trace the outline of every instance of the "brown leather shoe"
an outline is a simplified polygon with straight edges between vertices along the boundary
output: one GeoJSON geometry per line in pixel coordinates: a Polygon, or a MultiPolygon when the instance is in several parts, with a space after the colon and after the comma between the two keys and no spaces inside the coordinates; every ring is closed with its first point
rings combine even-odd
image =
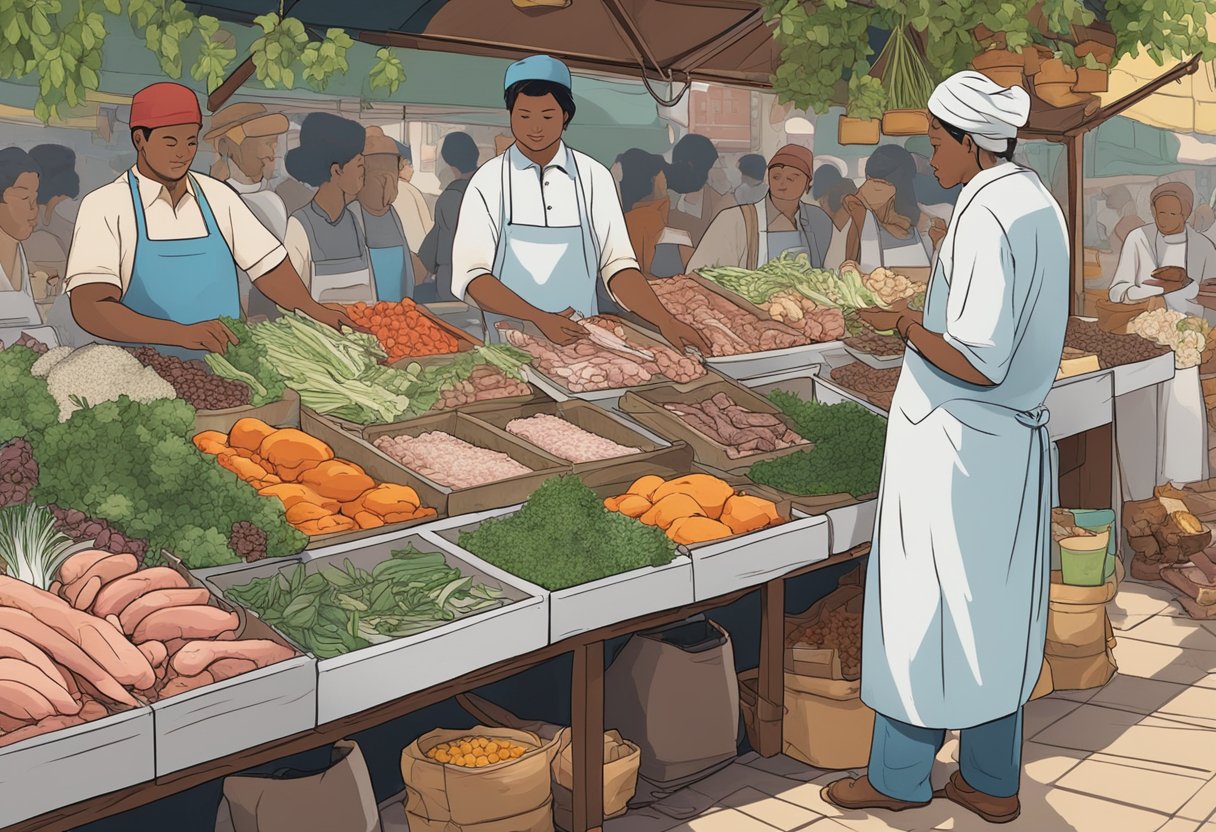
{"type": "Polygon", "coordinates": [[[828,803],[842,809],[853,810],[882,809],[895,812],[928,806],[928,802],[919,803],[902,801],[888,796],[878,791],[865,776],[857,778],[844,778],[836,781],[821,790],[821,796],[828,803]]]}
{"type": "Polygon", "coordinates": [[[967,784],[960,772],[955,771],[944,789],[936,791],[934,797],[944,797],[974,813],[989,823],[1002,824],[1011,822],[1020,816],[1020,801],[1018,796],[1006,797],[995,797],[979,791],[967,784]]]}

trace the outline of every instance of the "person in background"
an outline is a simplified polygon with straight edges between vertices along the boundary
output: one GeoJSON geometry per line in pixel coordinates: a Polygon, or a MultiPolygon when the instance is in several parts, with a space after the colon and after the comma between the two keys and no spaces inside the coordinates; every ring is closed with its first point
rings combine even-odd
{"type": "Polygon", "coordinates": [[[1211,205],[1205,202],[1198,205],[1192,217],[1191,226],[1195,230],[1202,234],[1208,235],[1208,233],[1216,222],[1216,214],[1211,205]]]}
{"type": "Polygon", "coordinates": [[[709,187],[726,198],[724,206],[736,201],[733,195],[736,186],[733,182],[724,157],[720,156],[711,169],[708,180],[709,187]]]}
{"type": "Polygon", "coordinates": [[[1069,277],[1068,232],[1061,208],[1035,173],[1012,162],[1017,133],[1030,116],[1030,97],[1021,87],[1004,88],[974,71],[957,73],[938,85],[928,102],[934,166],[945,187],[965,184],[945,245],[953,256],[936,260],[923,315],[897,303],[891,310],[859,309],[859,317],[877,331],[895,330],[908,345],[889,418],[873,542],[865,585],[860,699],[876,713],[867,774],[838,780],[821,791],[826,802],[846,810],[904,810],[924,806],[940,796],[990,823],[1007,823],[1019,817],[1024,708],[1041,673],[1047,629],[1051,570],[1052,446],[1044,403],[1058,371],[1068,317],[1069,277]],[[939,793],[929,779],[948,730],[961,730],[959,766],[939,793]]]}
{"type": "Polygon", "coordinates": [[[730,266],[754,269],[784,254],[805,254],[813,268],[822,268],[833,236],[833,222],[820,207],[801,201],[812,187],[813,154],[803,146],[790,144],[778,151],[768,165],[769,196],[763,203],[742,205],[724,210],[715,219],[688,263],[689,272],[709,267],[730,266]]]}
{"type": "Polygon", "coordinates": [[[666,163],[661,157],[639,149],[631,149],[618,157],[622,178],[620,184],[622,207],[630,241],[643,274],[650,275],[658,241],[667,225],[670,203],[668,195],[665,172],[666,163]]]}
{"type": "Polygon", "coordinates": [[[503,338],[503,326],[529,322],[556,344],[570,344],[589,335],[572,317],[598,315],[601,282],[613,301],[654,326],[677,352],[693,348],[709,353],[708,343],[692,328],[676,319],[662,304],[641,272],[630,243],[620,202],[608,169],[588,156],[568,148],[562,138],[576,111],[570,68],[550,56],[536,55],[509,65],[502,85],[515,143],[504,155],[490,160],[475,173],[462,204],[454,251],[453,291],[481,309],[489,337],[503,338]]]}
{"type": "Polygon", "coordinates": [[[28,153],[40,170],[38,199],[39,207],[38,226],[23,247],[29,261],[46,270],[52,277],[61,278],[65,271],[78,204],[74,201],[80,194],[80,178],[76,170],[76,153],[65,145],[43,144],[32,148],[28,153]]]}
{"type": "Polygon", "coordinates": [[[453,249],[463,201],[471,179],[478,168],[480,153],[472,137],[468,133],[458,132],[446,135],[439,154],[451,172],[452,180],[441,194],[436,206],[435,224],[420,248],[419,258],[434,278],[433,299],[439,302],[449,302],[459,299],[453,292],[453,249]]]}
{"type": "MultiPolygon", "coordinates": [[[[856,194],[844,198],[853,224],[851,235],[860,234],[856,244],[862,271],[868,272],[881,266],[891,269],[902,267],[928,267],[932,258],[931,244],[919,231],[921,212],[915,188],[916,166],[911,154],[898,145],[882,145],[875,150],[866,163],[866,180],[856,194]]],[[[854,251],[854,242],[848,248],[854,251]]]]}
{"type": "Polygon", "coordinates": [[[268,298],[282,308],[298,311],[335,328],[354,325],[345,314],[316,303],[309,295],[279,241],[259,221],[229,185],[189,170],[196,156],[203,115],[195,92],[181,85],[167,82],[148,86],[133,96],[130,115],[131,139],[138,153],[136,166],[114,182],[88,194],[82,201],[69,258],[67,281],[72,316],[82,330],[98,339],[131,344],[152,344],[186,359],[201,357],[203,351],[223,352],[236,338],[219,318],[241,316],[237,269],[244,270],[268,298]]]}
{"type": "Polygon", "coordinates": [[[424,195],[412,182],[415,171],[410,146],[397,142],[397,149],[399,158],[398,191],[393,206],[402,224],[411,252],[417,254],[424,240],[434,224],[431,212],[424,195]]]}
{"type": "Polygon", "coordinates": [[[0,150],[0,343],[7,346],[18,340],[23,332],[51,346],[57,346],[58,342],[51,328],[43,326],[32,287],[30,271],[22,243],[30,238],[38,224],[39,207],[38,198],[40,183],[39,167],[29,154],[18,148],[10,147],[0,150]]]}
{"type": "Polygon", "coordinates": [[[363,127],[357,122],[327,113],[311,113],[305,119],[301,130],[300,145],[286,153],[286,169],[292,177],[317,189],[313,200],[292,214],[288,223],[285,245],[292,263],[316,300],[322,303],[375,303],[376,295],[370,256],[363,231],[349,206],[365,185],[365,165],[363,157],[366,135],[363,127]]]}
{"type": "Polygon", "coordinates": [[[760,203],[768,193],[766,179],[766,163],[764,157],[759,154],[747,154],[740,158],[738,167],[743,182],[734,190],[734,197],[739,205],[760,203]]]}
{"type": "Polygon", "coordinates": [[[1125,241],[1131,232],[1145,225],[1145,221],[1138,215],[1135,201],[1129,189],[1123,185],[1116,185],[1104,193],[1104,201],[1107,211],[1098,222],[1104,226],[1111,250],[1117,254],[1122,251],[1125,241]]]}
{"type": "Polygon", "coordinates": [[[689,134],[680,139],[672,149],[672,159],[666,174],[672,207],[669,221],[672,228],[686,232],[691,247],[695,248],[718,213],[731,204],[732,198],[717,191],[709,184],[709,174],[720,157],[710,139],[698,134],[689,134]]]}
{"type": "MultiPolygon", "coordinates": [[[[270,113],[263,105],[255,103],[237,103],[225,107],[212,116],[211,128],[203,137],[204,141],[212,143],[218,158],[211,170],[211,175],[225,182],[235,191],[258,220],[280,241],[286,240],[288,213],[282,198],[272,189],[270,183],[274,176],[279,138],[288,132],[291,123],[282,113],[270,113]]],[[[243,307],[249,316],[276,317],[278,308],[255,287],[243,271],[239,274],[243,307]]]]}
{"type": "MultiPolygon", "coordinates": [[[[832,239],[824,259],[824,267],[830,269],[838,269],[847,261],[856,261],[859,255],[858,250],[849,251],[850,232],[853,225],[844,201],[848,197],[857,193],[857,187],[851,180],[843,177],[818,199],[821,207],[833,221],[832,239]]],[[[858,239],[854,239],[854,244],[860,243],[858,239]]]]}
{"type": "Polygon", "coordinates": [[[380,127],[366,127],[366,142],[363,152],[365,168],[365,181],[352,210],[365,235],[371,261],[377,300],[395,302],[414,297],[415,277],[407,234],[393,204],[398,194],[399,156],[398,143],[386,136],[380,127]]]}

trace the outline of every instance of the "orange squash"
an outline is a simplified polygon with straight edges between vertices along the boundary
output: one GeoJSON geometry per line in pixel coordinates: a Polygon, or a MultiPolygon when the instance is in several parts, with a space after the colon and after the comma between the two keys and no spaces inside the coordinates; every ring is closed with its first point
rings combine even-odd
{"type": "Polygon", "coordinates": [[[274,431],[262,441],[258,453],[275,467],[284,479],[295,480],[303,473],[334,457],[332,449],[324,443],[297,429],[288,428],[274,431]]]}
{"type": "Polygon", "coordinates": [[[652,507],[640,517],[641,522],[648,525],[657,526],[666,530],[675,520],[695,516],[705,516],[704,510],[692,497],[682,493],[672,493],[654,503],[652,507]]]}
{"type": "Polygon", "coordinates": [[[215,455],[229,448],[227,437],[222,433],[215,431],[204,431],[197,434],[193,437],[193,442],[196,447],[204,453],[215,455]]]}
{"type": "Polygon", "coordinates": [[[337,513],[339,509],[339,502],[323,497],[308,487],[292,483],[282,483],[260,489],[259,494],[278,498],[283,504],[286,509],[291,509],[297,504],[302,502],[321,507],[327,513],[337,513]]]}
{"type": "Polygon", "coordinates": [[[323,462],[302,474],[298,479],[300,483],[309,487],[323,496],[332,498],[341,502],[350,502],[376,486],[375,481],[358,466],[344,460],[335,459],[323,462]]]}
{"type": "Polygon", "coordinates": [[[286,511],[286,518],[289,523],[297,527],[304,523],[319,520],[326,517],[334,516],[333,512],[328,511],[320,506],[306,502],[298,502],[286,511]]]}
{"type": "Polygon", "coordinates": [[[251,452],[258,452],[264,440],[276,432],[274,427],[259,419],[246,417],[237,421],[230,430],[226,439],[227,443],[236,448],[241,448],[251,452]]]}
{"type": "Polygon", "coordinates": [[[694,517],[677,519],[667,530],[668,537],[678,544],[687,545],[693,545],[726,538],[732,536],[732,530],[722,523],[705,517],[694,517]]]}
{"type": "Polygon", "coordinates": [[[616,510],[629,517],[638,518],[642,516],[650,510],[653,504],[644,497],[634,494],[628,494],[621,497],[616,510]]]}
{"type": "Polygon", "coordinates": [[[354,520],[340,515],[329,515],[315,520],[308,521],[295,526],[298,530],[307,535],[314,536],[356,530],[358,527],[354,520]]]}
{"type": "Polygon", "coordinates": [[[719,519],[727,500],[734,495],[733,487],[719,478],[704,474],[692,474],[669,481],[656,489],[651,499],[656,504],[666,497],[673,494],[684,494],[690,497],[703,509],[703,513],[712,519],[719,519]]]}
{"type": "Polygon", "coordinates": [[[405,512],[412,514],[421,506],[421,501],[416,491],[408,486],[389,483],[384,483],[366,492],[362,497],[362,502],[365,510],[383,517],[393,514],[405,512]]]}
{"type": "Polygon", "coordinates": [[[246,482],[258,481],[263,479],[270,473],[263,468],[250,460],[236,454],[218,456],[217,460],[221,466],[232,472],[246,482]]]}
{"type": "Polygon", "coordinates": [[[360,529],[368,529],[377,528],[385,525],[384,520],[370,512],[362,511],[357,513],[354,519],[360,529]]]}
{"type": "Polygon", "coordinates": [[[660,477],[653,475],[648,475],[640,478],[633,483],[626,493],[643,497],[653,502],[653,496],[656,490],[664,484],[664,480],[660,477]]]}
{"type": "Polygon", "coordinates": [[[776,505],[771,501],[753,496],[735,495],[726,501],[720,520],[736,534],[742,534],[762,529],[780,522],[776,505]]]}

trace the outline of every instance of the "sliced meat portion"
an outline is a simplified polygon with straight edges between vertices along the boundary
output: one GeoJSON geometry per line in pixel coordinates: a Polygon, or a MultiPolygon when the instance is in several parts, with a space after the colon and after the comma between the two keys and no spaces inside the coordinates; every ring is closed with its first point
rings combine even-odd
{"type": "Polygon", "coordinates": [[[164,641],[177,638],[194,639],[214,639],[228,632],[235,632],[239,625],[239,620],[236,614],[213,606],[193,605],[191,606],[162,608],[146,616],[136,628],[133,639],[137,643],[151,640],[164,641]]]}
{"type": "Polygon", "coordinates": [[[112,614],[119,614],[133,601],[140,596],[149,592],[165,589],[188,588],[188,582],[175,570],[165,567],[152,567],[121,578],[105,586],[102,590],[93,606],[92,614],[102,617],[112,614]]]}
{"type": "Polygon", "coordinates": [[[66,688],[62,686],[33,664],[19,659],[5,658],[0,660],[0,681],[16,682],[33,689],[46,699],[58,714],[73,715],[79,712],[81,706],[72,697],[66,688]]]}
{"type": "Polygon", "coordinates": [[[68,689],[68,680],[42,649],[40,649],[27,639],[7,630],[0,630],[0,658],[7,658],[18,659],[28,662],[36,667],[57,683],[68,689]]]}
{"type": "Polygon", "coordinates": [[[78,675],[101,694],[112,701],[132,707],[138,705],[130,693],[121,685],[76,643],[63,636],[24,610],[0,607],[0,629],[8,630],[22,637],[41,649],[56,662],[78,675]]]}
{"type": "Polygon", "coordinates": [[[239,640],[224,642],[192,641],[188,643],[174,655],[171,665],[174,671],[183,676],[194,675],[209,667],[214,662],[226,659],[239,659],[251,661],[258,667],[263,667],[292,658],[295,654],[294,650],[269,640],[239,640]]]}
{"type": "Polygon", "coordinates": [[[56,709],[47,698],[34,688],[21,682],[0,678],[0,712],[14,718],[29,721],[37,721],[57,714],[56,709]]]}

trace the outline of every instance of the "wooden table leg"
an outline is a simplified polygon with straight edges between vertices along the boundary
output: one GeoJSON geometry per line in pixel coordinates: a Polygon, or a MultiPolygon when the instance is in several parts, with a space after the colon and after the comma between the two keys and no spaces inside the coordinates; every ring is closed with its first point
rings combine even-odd
{"type": "Polygon", "coordinates": [[[603,792],[604,674],[604,642],[597,641],[577,647],[574,653],[572,688],[573,822],[574,832],[599,832],[603,824],[603,792]]]}
{"type": "Polygon", "coordinates": [[[782,752],[782,730],[784,690],[784,626],[785,582],[782,577],[765,583],[761,589],[762,618],[761,623],[757,713],[757,730],[759,747],[754,750],[763,757],[774,757],[782,752]]]}

